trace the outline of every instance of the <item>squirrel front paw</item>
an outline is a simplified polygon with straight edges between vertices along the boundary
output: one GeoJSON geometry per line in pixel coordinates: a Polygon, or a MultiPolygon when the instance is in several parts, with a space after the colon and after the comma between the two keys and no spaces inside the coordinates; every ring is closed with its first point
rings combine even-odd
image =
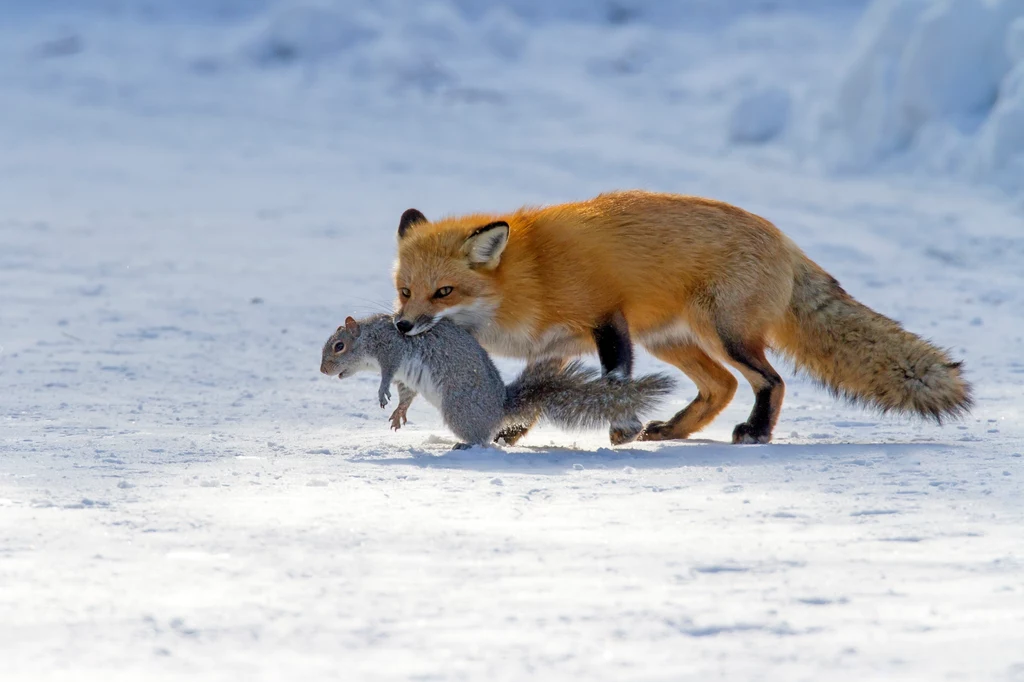
{"type": "Polygon", "coordinates": [[[403,424],[407,424],[408,420],[406,414],[407,410],[408,409],[400,405],[390,416],[391,428],[396,431],[400,429],[403,424]]]}
{"type": "Polygon", "coordinates": [[[382,409],[386,407],[391,397],[391,393],[387,387],[379,389],[378,395],[380,406],[382,409]]]}

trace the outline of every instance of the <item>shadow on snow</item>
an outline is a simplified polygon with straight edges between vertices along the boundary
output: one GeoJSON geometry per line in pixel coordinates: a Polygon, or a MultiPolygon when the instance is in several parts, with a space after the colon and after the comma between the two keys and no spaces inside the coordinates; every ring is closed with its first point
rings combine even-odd
{"type": "MultiPolygon", "coordinates": [[[[551,446],[521,447],[506,449],[495,447],[477,447],[467,450],[453,450],[440,453],[419,448],[409,448],[409,457],[359,457],[357,461],[384,466],[407,466],[480,471],[560,475],[578,469],[654,468],[659,469],[719,466],[748,466],[800,460],[811,460],[824,463],[853,459],[897,458],[929,452],[951,452],[961,446],[936,442],[900,443],[778,444],[741,446],[716,441],[694,439],[684,443],[636,445],[630,448],[602,448],[591,450],[551,446]]],[[[436,443],[443,446],[448,443],[437,438],[436,443]]]]}

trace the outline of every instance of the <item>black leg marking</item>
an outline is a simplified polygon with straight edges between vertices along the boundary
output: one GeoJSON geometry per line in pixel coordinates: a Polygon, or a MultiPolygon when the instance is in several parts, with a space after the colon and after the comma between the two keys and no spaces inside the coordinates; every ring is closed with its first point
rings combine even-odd
{"type": "Polygon", "coordinates": [[[747,421],[736,426],[733,432],[733,442],[740,443],[748,443],[767,442],[771,435],[772,429],[772,416],[771,397],[774,386],[769,386],[758,391],[755,395],[755,404],[747,421]]]}
{"type": "Polygon", "coordinates": [[[771,397],[774,385],[762,389],[755,394],[755,402],[748,421],[754,431],[758,433],[764,433],[770,431],[772,412],[771,401],[771,397]]]}
{"type": "MultiPolygon", "coordinates": [[[[633,350],[627,322],[623,314],[617,311],[601,324],[593,330],[593,337],[596,343],[603,374],[610,379],[625,380],[631,378],[633,366],[633,350]]],[[[621,422],[612,422],[609,433],[612,445],[620,445],[633,441],[643,429],[643,424],[635,414],[621,422]]]]}
{"type": "Polygon", "coordinates": [[[622,378],[628,378],[632,375],[633,357],[633,351],[627,323],[621,312],[616,312],[606,321],[593,330],[593,336],[596,343],[603,374],[608,375],[615,374],[622,378]]]}
{"type": "Polygon", "coordinates": [[[773,406],[773,394],[784,387],[783,380],[763,358],[754,356],[741,345],[725,340],[724,344],[726,351],[734,362],[755,373],[763,379],[763,385],[755,387],[755,403],[747,421],[736,426],[733,432],[733,443],[769,443],[777,415],[773,406]]]}
{"type": "Polygon", "coordinates": [[[782,379],[765,360],[756,358],[741,345],[728,340],[724,340],[723,344],[731,359],[758,374],[763,378],[769,388],[775,385],[782,383],[782,379]]]}

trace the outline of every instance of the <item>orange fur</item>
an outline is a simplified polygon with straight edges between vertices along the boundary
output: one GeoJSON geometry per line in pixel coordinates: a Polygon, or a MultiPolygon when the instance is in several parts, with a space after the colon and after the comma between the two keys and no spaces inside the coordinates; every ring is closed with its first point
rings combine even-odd
{"type": "Polygon", "coordinates": [[[395,285],[410,292],[409,298],[398,297],[399,318],[416,320],[459,310],[488,351],[535,360],[573,355],[594,350],[592,330],[617,311],[625,316],[632,339],[693,377],[698,386],[699,398],[671,422],[653,424],[648,430],[648,438],[679,438],[703,427],[726,405],[734,392],[720,361],[736,365],[757,391],[771,389],[772,426],[777,418],[783,387],[762,354],[769,348],[778,349],[839,393],[882,407],[936,416],[957,413],[969,405],[968,388],[945,355],[885,318],[853,301],[787,237],[768,221],[727,203],[696,197],[630,191],[604,194],[587,201],[541,208],[525,208],[508,215],[474,214],[415,224],[400,240],[395,285]],[[508,242],[495,263],[472,265],[467,258],[467,240],[475,230],[496,220],[508,223],[508,242]],[[907,389],[916,372],[930,372],[935,376],[907,389]],[[451,286],[453,290],[445,299],[433,297],[438,288],[451,286]],[[936,394],[928,398],[907,397],[916,391],[936,394]],[[879,343],[890,348],[879,356],[879,343]]]}

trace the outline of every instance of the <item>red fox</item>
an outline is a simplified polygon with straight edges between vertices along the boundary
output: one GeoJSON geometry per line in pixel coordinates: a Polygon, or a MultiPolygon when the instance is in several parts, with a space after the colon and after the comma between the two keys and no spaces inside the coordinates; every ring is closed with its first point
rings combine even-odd
{"type": "MultiPolygon", "coordinates": [[[[697,385],[698,396],[670,420],[614,427],[611,441],[683,439],[709,424],[733,398],[738,382],[723,363],[736,368],[752,386],[756,398],[748,419],[733,429],[733,443],[769,443],[783,403],[784,382],[764,355],[769,348],[787,357],[837,395],[877,409],[941,419],[964,415],[972,405],[970,387],[961,376],[961,365],[942,350],[902,328],[900,324],[860,304],[769,221],[727,203],[691,196],[630,191],[603,194],[591,200],[542,208],[524,208],[507,215],[474,214],[429,222],[421,212],[411,208],[400,217],[395,283],[398,293],[396,327],[406,335],[419,335],[445,317],[470,330],[488,351],[533,362],[565,359],[596,350],[604,373],[614,376],[631,376],[633,339],[658,358],[679,368],[697,385]]],[[[515,442],[530,426],[503,434],[506,442],[515,442]]]]}

